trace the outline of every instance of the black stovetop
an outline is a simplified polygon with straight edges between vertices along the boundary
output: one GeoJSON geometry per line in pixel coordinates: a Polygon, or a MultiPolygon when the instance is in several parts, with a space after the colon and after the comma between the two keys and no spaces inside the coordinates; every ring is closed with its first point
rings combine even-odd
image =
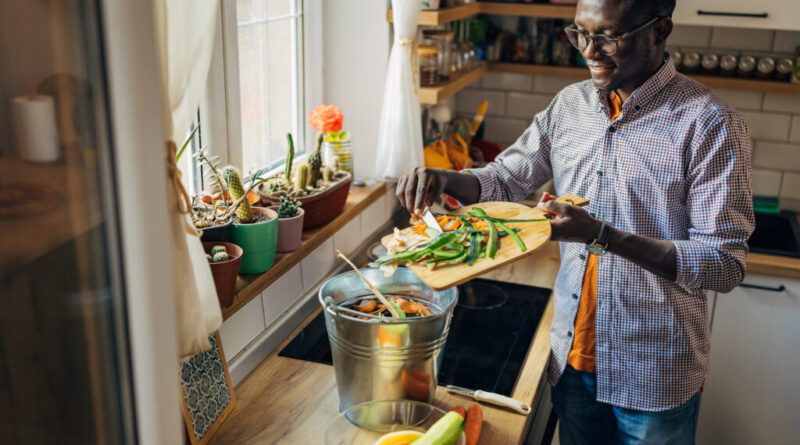
{"type": "MultiPolygon", "coordinates": [[[[471,389],[480,389],[510,396],[551,291],[547,289],[481,279],[476,279],[459,286],[458,304],[454,311],[450,329],[445,346],[443,360],[438,379],[440,385],[451,384],[471,389]]],[[[280,352],[281,356],[328,364],[333,364],[324,319],[321,313],[280,352]]]]}

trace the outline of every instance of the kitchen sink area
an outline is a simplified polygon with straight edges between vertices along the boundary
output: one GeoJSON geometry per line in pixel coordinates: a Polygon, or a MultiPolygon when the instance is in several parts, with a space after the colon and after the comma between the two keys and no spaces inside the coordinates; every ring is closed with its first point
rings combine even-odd
{"type": "Polygon", "coordinates": [[[756,225],[755,230],[748,242],[750,247],[750,252],[764,254],[784,256],[800,258],[800,228],[796,212],[784,211],[777,214],[765,213],[755,213],[755,219],[756,225]]]}

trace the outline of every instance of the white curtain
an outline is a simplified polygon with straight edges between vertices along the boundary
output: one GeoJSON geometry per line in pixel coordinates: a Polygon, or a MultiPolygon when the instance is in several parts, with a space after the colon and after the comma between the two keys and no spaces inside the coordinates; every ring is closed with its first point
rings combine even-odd
{"type": "Polygon", "coordinates": [[[420,102],[419,95],[419,80],[416,33],[421,4],[420,0],[392,0],[392,10],[394,26],[394,41],[389,60],[378,139],[378,150],[376,158],[376,176],[387,181],[395,181],[404,173],[416,167],[424,165],[420,102]]]}
{"type": "Polygon", "coordinates": [[[191,356],[210,347],[208,336],[219,328],[222,318],[214,283],[198,233],[194,229],[189,218],[187,197],[180,180],[180,172],[173,162],[175,142],[182,144],[205,89],[212,55],[216,25],[218,21],[219,0],[154,0],[161,67],[165,127],[172,140],[168,142],[167,159],[170,176],[168,191],[170,207],[170,228],[172,240],[174,294],[176,299],[179,351],[182,357],[191,356]]]}

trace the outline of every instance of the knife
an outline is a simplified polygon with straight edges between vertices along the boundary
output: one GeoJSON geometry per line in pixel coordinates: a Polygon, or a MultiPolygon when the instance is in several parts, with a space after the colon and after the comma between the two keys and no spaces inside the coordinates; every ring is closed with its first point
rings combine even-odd
{"type": "Polygon", "coordinates": [[[472,390],[452,385],[444,385],[451,393],[453,393],[473,398],[475,400],[509,408],[521,414],[526,415],[531,414],[531,408],[529,404],[525,403],[503,395],[491,392],[480,390],[472,390]]]}
{"type": "Polygon", "coordinates": [[[439,233],[443,233],[443,231],[429,207],[424,210],[421,216],[426,225],[431,228],[438,231],[439,233]]]}

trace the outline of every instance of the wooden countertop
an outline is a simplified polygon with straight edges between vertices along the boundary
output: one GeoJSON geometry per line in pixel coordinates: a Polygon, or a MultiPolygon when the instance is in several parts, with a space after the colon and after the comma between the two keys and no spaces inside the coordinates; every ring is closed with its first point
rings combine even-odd
{"type": "MultiPolygon", "coordinates": [[[[333,367],[279,356],[278,352],[317,315],[317,311],[299,327],[257,368],[236,388],[237,406],[209,444],[261,444],[266,443],[299,444],[319,443],[326,426],[338,413],[338,400],[333,367]]],[[[545,379],[550,347],[549,330],[553,314],[553,304],[551,299],[546,308],[511,396],[535,406],[545,379]]],[[[499,280],[548,288],[552,288],[560,262],[557,243],[548,242],[540,248],[541,252],[486,275],[488,279],[499,280]]],[[[503,445],[522,443],[531,416],[524,416],[483,403],[484,422],[480,445],[503,445]]],[[[446,410],[456,405],[468,406],[473,400],[449,394],[443,387],[438,387],[434,404],[446,410]]]]}

